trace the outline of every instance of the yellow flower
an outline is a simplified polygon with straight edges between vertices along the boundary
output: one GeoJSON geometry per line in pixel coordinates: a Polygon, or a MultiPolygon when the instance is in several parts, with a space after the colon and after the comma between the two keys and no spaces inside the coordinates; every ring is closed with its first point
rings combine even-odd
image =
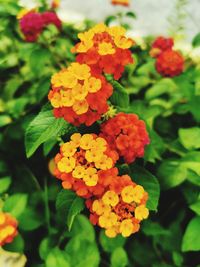
{"type": "Polygon", "coordinates": [[[94,33],[90,30],[82,33],[80,33],[78,34],[78,38],[82,41],[84,42],[91,41],[93,39],[94,35],[94,33]]]}
{"type": "Polygon", "coordinates": [[[79,166],[75,167],[75,168],[72,173],[72,175],[74,178],[78,178],[79,179],[84,177],[85,173],[85,168],[82,166],[79,166]]]}
{"type": "Polygon", "coordinates": [[[107,229],[112,227],[113,226],[117,224],[117,215],[113,212],[105,212],[107,213],[102,213],[104,214],[100,216],[99,219],[99,225],[104,228],[108,228],[107,229]]]}
{"type": "Polygon", "coordinates": [[[108,205],[115,206],[118,204],[119,200],[119,198],[117,194],[113,191],[108,191],[103,195],[102,200],[104,203],[104,204],[108,205]]]}
{"type": "Polygon", "coordinates": [[[96,24],[90,31],[94,33],[101,33],[107,31],[108,27],[103,23],[98,23],[100,24],[96,24]]]}
{"type": "Polygon", "coordinates": [[[75,147],[79,147],[81,138],[81,134],[79,133],[74,133],[71,137],[71,139],[75,147]]]}
{"type": "Polygon", "coordinates": [[[60,80],[61,82],[63,87],[67,88],[71,88],[75,87],[77,83],[77,79],[74,74],[67,69],[68,70],[62,71],[60,73],[60,80]]]}
{"type": "Polygon", "coordinates": [[[72,94],[75,99],[78,100],[84,100],[88,93],[88,88],[87,88],[84,86],[80,84],[77,84],[72,90],[72,94]]]}
{"type": "Polygon", "coordinates": [[[113,54],[115,53],[115,49],[113,47],[111,43],[103,42],[99,44],[98,49],[98,53],[101,55],[106,55],[113,54]]]}
{"type": "Polygon", "coordinates": [[[28,13],[33,10],[29,10],[24,8],[25,9],[20,10],[18,14],[17,15],[17,19],[21,19],[23,17],[28,13]]]}
{"type": "Polygon", "coordinates": [[[66,142],[68,143],[64,143],[61,147],[61,150],[64,156],[66,157],[70,157],[74,155],[76,151],[76,148],[73,142],[66,142]]]}
{"type": "Polygon", "coordinates": [[[75,99],[74,98],[71,90],[62,90],[60,91],[61,95],[61,100],[62,106],[66,107],[70,107],[75,103],[75,99]]]}
{"type": "Polygon", "coordinates": [[[113,27],[109,27],[108,30],[108,31],[113,37],[122,36],[126,33],[126,29],[120,26],[111,26],[113,27]]]}
{"type": "Polygon", "coordinates": [[[98,215],[102,215],[103,213],[107,213],[111,211],[111,210],[110,206],[106,205],[101,201],[103,200],[95,200],[92,205],[92,210],[98,215]]]}
{"type": "Polygon", "coordinates": [[[63,158],[59,161],[57,166],[58,166],[59,171],[69,173],[74,169],[76,161],[75,160],[73,157],[69,158],[65,158],[65,157],[63,158]]]}
{"type": "Polygon", "coordinates": [[[143,197],[144,193],[144,188],[142,186],[138,185],[134,187],[131,184],[130,186],[126,186],[122,191],[121,193],[122,199],[124,202],[129,203],[133,202],[133,201],[137,203],[139,203],[143,197]]]}
{"type": "Polygon", "coordinates": [[[144,206],[146,205],[141,205],[137,207],[136,206],[135,213],[135,218],[139,220],[141,220],[146,219],[149,215],[149,210],[144,206]]]}
{"type": "Polygon", "coordinates": [[[117,36],[116,38],[115,36],[114,42],[116,46],[122,49],[126,49],[130,48],[133,44],[133,41],[129,38],[127,38],[123,36],[117,36]]]}
{"type": "Polygon", "coordinates": [[[112,228],[107,228],[105,231],[106,236],[110,238],[113,238],[117,236],[117,229],[114,227],[110,227],[112,228]]]}
{"type": "Polygon", "coordinates": [[[0,225],[3,225],[4,224],[6,219],[4,214],[2,213],[0,213],[0,225]]]}
{"type": "Polygon", "coordinates": [[[58,93],[54,93],[52,98],[50,100],[51,104],[54,108],[58,108],[61,107],[62,103],[61,102],[61,95],[58,93]]]}
{"type": "Polygon", "coordinates": [[[102,170],[106,170],[112,168],[113,163],[112,159],[105,155],[102,155],[100,159],[100,160],[95,162],[95,167],[102,170]]]}
{"type": "Polygon", "coordinates": [[[86,169],[85,172],[83,179],[86,185],[90,186],[94,186],[96,185],[98,181],[98,177],[97,170],[94,168],[90,167],[86,169]]]}
{"type": "Polygon", "coordinates": [[[93,140],[93,138],[92,134],[84,134],[81,138],[80,143],[80,147],[85,150],[87,150],[91,148],[91,144],[93,140]]]}
{"type": "Polygon", "coordinates": [[[92,149],[91,150],[87,150],[85,156],[86,160],[89,162],[95,162],[100,160],[102,156],[102,152],[97,151],[99,150],[92,149]]]}
{"type": "Polygon", "coordinates": [[[86,100],[81,100],[83,101],[76,101],[73,106],[72,109],[73,107],[74,112],[78,115],[79,115],[83,114],[87,112],[89,108],[89,106],[86,100]]]}
{"type": "Polygon", "coordinates": [[[127,220],[123,220],[121,223],[120,228],[120,233],[121,233],[123,237],[127,237],[131,235],[134,229],[133,227],[133,223],[132,223],[131,219],[125,219],[127,220]]]}
{"type": "Polygon", "coordinates": [[[93,47],[93,41],[89,40],[87,41],[85,41],[78,44],[75,51],[78,53],[84,53],[88,51],[89,49],[93,47]]]}
{"type": "Polygon", "coordinates": [[[76,62],[75,62],[73,63],[72,63],[70,67],[69,68],[69,69],[78,80],[83,80],[88,79],[91,75],[90,71],[90,67],[88,65],[84,64],[80,64],[76,62]]]}
{"type": "Polygon", "coordinates": [[[87,81],[86,79],[84,83],[84,88],[91,93],[94,93],[100,90],[101,88],[101,80],[94,77],[90,77],[87,81]]]}

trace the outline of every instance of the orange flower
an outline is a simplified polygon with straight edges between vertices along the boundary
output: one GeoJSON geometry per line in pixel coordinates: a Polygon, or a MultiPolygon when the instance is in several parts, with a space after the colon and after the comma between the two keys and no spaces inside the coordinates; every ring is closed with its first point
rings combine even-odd
{"type": "Polygon", "coordinates": [[[127,237],[134,233],[138,231],[140,227],[140,221],[147,218],[150,213],[146,207],[146,202],[148,196],[143,187],[132,182],[130,177],[127,175],[115,177],[110,183],[107,190],[102,196],[97,199],[93,199],[92,203],[90,199],[87,203],[87,206],[91,213],[90,217],[93,223],[95,217],[95,224],[97,224],[101,227],[105,229],[105,233],[108,237],[112,238],[119,234],[125,237],[127,237]]]}
{"type": "Polygon", "coordinates": [[[133,44],[133,40],[125,37],[125,29],[119,26],[108,27],[102,23],[103,24],[98,24],[89,30],[85,32],[78,35],[80,41],[71,51],[78,54],[76,59],[80,63],[85,63],[89,65],[95,72],[99,74],[103,72],[109,74],[113,74],[115,79],[119,79],[124,71],[124,67],[128,64],[133,63],[133,59],[131,53],[129,49],[133,44]]]}
{"type": "Polygon", "coordinates": [[[110,2],[114,5],[116,5],[129,6],[130,4],[130,0],[113,0],[110,2]]]}
{"type": "Polygon", "coordinates": [[[0,246],[2,246],[7,243],[11,243],[18,232],[17,231],[17,226],[18,224],[15,218],[13,218],[10,214],[6,213],[0,212],[0,246]]]}
{"type": "Polygon", "coordinates": [[[101,132],[103,137],[107,140],[109,144],[111,144],[112,149],[118,152],[119,156],[123,157],[125,162],[130,163],[134,161],[138,157],[142,157],[144,154],[144,149],[145,145],[149,144],[149,138],[146,129],[144,121],[138,119],[138,115],[132,114],[118,113],[115,117],[110,119],[101,125],[101,132]]]}
{"type": "Polygon", "coordinates": [[[71,140],[61,145],[60,149],[60,153],[56,155],[55,160],[56,167],[54,171],[56,177],[62,180],[62,184],[65,189],[73,189],[79,195],[83,197],[87,198],[91,195],[101,195],[105,189],[106,185],[103,183],[102,178],[103,172],[106,176],[107,171],[111,171],[118,157],[115,152],[111,151],[105,139],[101,138],[94,134],[86,134],[82,135],[78,133],[76,133],[71,136],[71,140]]]}
{"type": "Polygon", "coordinates": [[[84,123],[88,126],[100,119],[103,113],[107,112],[108,108],[107,100],[112,94],[113,89],[111,85],[107,83],[106,79],[101,75],[94,74],[93,70],[86,64],[73,63],[66,69],[64,69],[53,75],[51,79],[52,89],[49,93],[48,97],[50,102],[54,109],[54,115],[57,117],[63,117],[67,121],[75,125],[79,125],[84,123]]]}

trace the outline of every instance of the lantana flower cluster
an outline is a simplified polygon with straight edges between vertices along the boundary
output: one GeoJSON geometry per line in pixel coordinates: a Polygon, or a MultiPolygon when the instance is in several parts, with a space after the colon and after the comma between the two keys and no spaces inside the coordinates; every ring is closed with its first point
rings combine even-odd
{"type": "Polygon", "coordinates": [[[62,181],[62,185],[64,189],[69,189],[75,191],[77,195],[86,199],[86,205],[89,209],[91,222],[105,229],[105,232],[108,237],[114,237],[118,234],[127,237],[139,230],[140,226],[140,222],[148,217],[149,212],[146,206],[148,196],[143,187],[134,183],[128,175],[119,176],[119,172],[116,163],[120,157],[124,158],[124,162],[128,159],[129,163],[134,161],[136,157],[141,157],[144,153],[144,147],[149,141],[148,135],[146,131],[144,123],[138,119],[136,115],[132,114],[126,114],[120,113],[114,118],[107,121],[102,127],[103,131],[99,134],[84,134],[76,133],[71,136],[69,142],[63,143],[60,147],[60,151],[55,157],[55,164],[54,175],[62,181]],[[118,149],[116,143],[111,143],[115,139],[120,138],[120,134],[127,137],[130,142],[126,144],[127,156],[122,154],[120,149],[118,149]],[[106,131],[109,131],[109,127],[119,128],[116,138],[116,131],[111,131],[109,136],[103,137],[106,131]],[[118,120],[122,122],[120,125],[117,118],[124,118],[118,120]],[[138,146],[133,146],[135,142],[138,146]]]}
{"type": "Polygon", "coordinates": [[[105,229],[105,234],[109,237],[115,237],[118,233],[125,237],[127,237],[136,232],[139,231],[140,226],[140,222],[148,217],[149,213],[148,209],[146,207],[146,203],[148,196],[143,187],[134,183],[128,175],[121,176],[116,176],[112,181],[109,186],[109,188],[100,198],[92,200],[87,200],[87,205],[91,213],[90,220],[95,226],[96,224],[105,229]]]}
{"type": "Polygon", "coordinates": [[[103,177],[116,172],[112,169],[118,158],[118,154],[110,149],[105,139],[94,134],[86,134],[82,135],[78,133],[74,133],[71,137],[70,141],[63,144],[60,148],[60,153],[57,154],[55,158],[56,167],[55,172],[56,177],[62,180],[62,184],[63,188],[67,189],[71,189],[75,191],[78,195],[87,198],[96,195],[102,195],[105,186],[103,177]]]}
{"type": "Polygon", "coordinates": [[[61,30],[62,25],[60,20],[55,12],[50,11],[46,11],[42,13],[40,13],[34,10],[23,12],[22,11],[22,16],[17,16],[20,20],[20,28],[27,42],[36,42],[39,36],[42,32],[48,25],[52,24],[56,26],[58,30],[61,30]]]}
{"type": "Polygon", "coordinates": [[[67,121],[75,125],[85,124],[89,126],[101,118],[101,115],[105,113],[108,109],[107,99],[112,95],[113,89],[111,85],[106,81],[105,77],[100,74],[96,74],[91,67],[86,64],[81,64],[77,62],[73,62],[68,68],[64,69],[57,73],[53,75],[51,81],[52,89],[49,93],[48,97],[51,103],[54,108],[54,115],[57,117],[63,117],[67,121]]]}
{"type": "Polygon", "coordinates": [[[150,54],[151,56],[156,58],[155,66],[157,71],[163,76],[166,77],[173,77],[178,75],[182,73],[184,68],[184,59],[180,52],[173,50],[174,42],[172,38],[169,38],[159,37],[153,42],[152,47],[150,54]]]}
{"type": "Polygon", "coordinates": [[[90,133],[83,134],[75,133],[71,136],[69,141],[61,144],[59,153],[55,157],[55,165],[54,174],[61,182],[64,189],[72,190],[79,196],[86,199],[86,205],[89,209],[91,222],[105,229],[105,233],[110,237],[114,237],[119,234],[127,237],[139,230],[140,221],[147,218],[149,213],[146,207],[146,203],[148,196],[143,187],[134,183],[128,175],[119,176],[119,172],[117,166],[118,162],[131,163],[137,158],[144,156],[144,148],[149,143],[149,139],[144,122],[140,120],[136,114],[130,114],[120,113],[111,118],[105,116],[109,109],[108,100],[113,92],[113,87],[106,79],[104,74],[112,74],[115,79],[120,79],[126,65],[133,62],[131,52],[129,48],[133,45],[133,41],[125,37],[125,30],[120,26],[108,27],[103,24],[99,24],[88,31],[78,35],[80,42],[74,47],[73,51],[77,53],[76,62],[71,63],[67,68],[61,70],[53,75],[51,79],[51,89],[48,95],[49,100],[54,109],[53,111],[56,118],[63,118],[68,122],[76,126],[83,124],[89,126],[98,120],[101,122],[101,117],[108,118],[106,122],[101,123],[98,134],[90,133]]]}
{"type": "Polygon", "coordinates": [[[85,63],[92,67],[98,73],[102,73],[113,74],[114,79],[118,80],[121,76],[124,71],[124,67],[128,64],[133,63],[133,59],[131,53],[129,49],[133,44],[133,40],[125,36],[126,30],[122,27],[116,26],[108,27],[104,24],[98,24],[89,30],[83,33],[79,33],[78,35],[80,42],[74,47],[72,51],[78,54],[76,58],[77,62],[81,63],[85,63]]]}
{"type": "Polygon", "coordinates": [[[113,92],[113,87],[105,78],[104,74],[113,74],[114,78],[116,79],[120,78],[127,64],[133,63],[131,52],[129,48],[133,45],[133,41],[130,39],[125,37],[125,28],[118,26],[108,27],[103,24],[99,24],[87,31],[78,35],[81,41],[72,50],[77,53],[76,62],[71,63],[67,68],[61,70],[53,75],[51,81],[52,87],[49,93],[48,97],[54,109],[54,115],[58,118],[63,118],[68,122],[76,126],[83,124],[89,126],[98,120],[109,110],[108,101],[113,92]]]}
{"type": "Polygon", "coordinates": [[[18,233],[17,229],[18,223],[16,219],[9,214],[7,213],[0,212],[0,247],[7,243],[11,243],[15,237],[18,233]]]}

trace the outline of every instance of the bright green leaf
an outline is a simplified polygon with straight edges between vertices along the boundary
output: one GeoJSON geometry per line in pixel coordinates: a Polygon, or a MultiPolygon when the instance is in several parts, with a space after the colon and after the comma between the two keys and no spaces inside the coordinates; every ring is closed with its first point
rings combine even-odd
{"type": "Polygon", "coordinates": [[[196,149],[200,148],[200,128],[198,127],[191,127],[193,128],[183,129],[184,128],[179,129],[179,133],[180,141],[185,148],[190,150],[195,149],[196,149]]]}
{"type": "Polygon", "coordinates": [[[53,116],[52,110],[48,110],[45,106],[43,109],[34,119],[29,125],[27,129],[25,137],[25,141],[26,151],[27,157],[30,157],[36,150],[41,144],[49,140],[50,139],[55,138],[59,135],[63,133],[63,131],[67,129],[68,125],[66,121],[63,119],[58,119],[53,116]]]}
{"type": "Polygon", "coordinates": [[[71,267],[69,256],[66,252],[59,249],[59,248],[55,248],[51,250],[46,259],[45,264],[46,262],[46,267],[71,267]]]}
{"type": "Polygon", "coordinates": [[[19,218],[19,217],[23,212],[24,211],[27,204],[28,198],[27,194],[23,194],[19,193],[8,197],[6,200],[4,205],[3,208],[4,211],[7,212],[11,213],[14,217],[19,218]]]}
{"type": "Polygon", "coordinates": [[[121,247],[116,248],[112,253],[111,258],[111,267],[124,267],[128,266],[128,257],[126,251],[121,247]]]}
{"type": "Polygon", "coordinates": [[[199,229],[200,223],[200,217],[196,217],[192,219],[187,226],[183,237],[182,246],[182,250],[183,252],[194,251],[200,251],[200,233],[199,229]]]}
{"type": "Polygon", "coordinates": [[[0,194],[1,194],[7,191],[11,183],[11,177],[10,176],[7,176],[0,178],[0,194]]]}

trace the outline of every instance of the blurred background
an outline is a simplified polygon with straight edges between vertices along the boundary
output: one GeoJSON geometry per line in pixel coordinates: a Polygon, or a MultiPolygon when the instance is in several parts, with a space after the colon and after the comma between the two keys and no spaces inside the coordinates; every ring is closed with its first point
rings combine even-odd
{"type": "MultiPolygon", "coordinates": [[[[171,31],[177,32],[177,28],[182,27],[184,28],[184,34],[186,39],[191,40],[200,30],[200,20],[199,16],[200,6],[200,0],[135,0],[130,0],[131,4],[130,7],[112,6],[108,0],[61,0],[60,8],[58,11],[61,15],[63,19],[67,21],[78,22],[87,17],[96,21],[102,21],[109,15],[128,10],[133,11],[137,16],[136,20],[130,20],[129,22],[135,32],[135,35],[141,36],[152,35],[164,35],[171,34],[171,31]]],[[[33,0],[21,0],[21,4],[28,7],[34,7],[35,4],[33,0]]]]}

